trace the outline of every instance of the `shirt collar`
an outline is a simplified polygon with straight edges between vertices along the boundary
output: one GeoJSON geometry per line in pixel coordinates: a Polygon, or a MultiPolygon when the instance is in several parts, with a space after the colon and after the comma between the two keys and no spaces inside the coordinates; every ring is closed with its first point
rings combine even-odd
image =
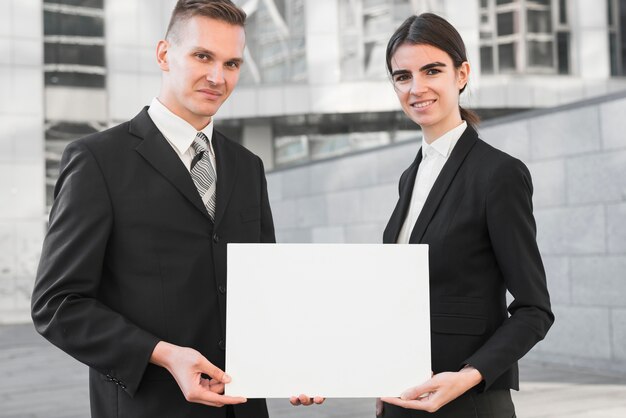
{"type": "MultiPolygon", "coordinates": [[[[198,131],[186,121],[175,114],[164,105],[155,97],[152,101],[148,110],[149,115],[159,130],[166,138],[177,150],[180,154],[184,154],[190,147],[198,131]]],[[[212,147],[213,119],[202,131],[207,137],[212,147]]]]}
{"type": "Polygon", "coordinates": [[[462,120],[462,123],[444,134],[429,144],[426,141],[422,140],[422,151],[423,155],[433,156],[438,154],[445,158],[447,158],[456,144],[467,127],[467,122],[462,120]]]}

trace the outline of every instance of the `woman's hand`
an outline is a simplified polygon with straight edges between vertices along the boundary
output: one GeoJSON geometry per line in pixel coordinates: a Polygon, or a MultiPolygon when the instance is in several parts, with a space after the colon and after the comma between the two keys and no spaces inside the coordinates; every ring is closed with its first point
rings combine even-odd
{"type": "Polygon", "coordinates": [[[298,396],[294,396],[290,397],[290,403],[295,406],[302,405],[307,406],[315,404],[322,404],[325,400],[325,398],[317,396],[315,397],[310,397],[306,395],[302,394],[298,396]]]}
{"type": "Polygon", "coordinates": [[[399,398],[382,398],[381,401],[409,409],[423,410],[431,413],[437,411],[443,406],[457,398],[471,388],[475,386],[482,381],[482,376],[478,370],[471,366],[467,366],[458,372],[445,372],[434,375],[431,379],[424,383],[406,390],[399,398]]]}

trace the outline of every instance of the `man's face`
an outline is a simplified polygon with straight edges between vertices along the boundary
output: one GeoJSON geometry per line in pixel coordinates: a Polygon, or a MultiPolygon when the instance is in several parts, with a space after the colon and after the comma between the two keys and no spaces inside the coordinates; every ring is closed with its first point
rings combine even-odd
{"type": "Polygon", "coordinates": [[[157,57],[164,76],[159,100],[174,113],[188,122],[199,130],[206,126],[222,104],[229,96],[238,82],[245,44],[245,35],[243,27],[206,17],[197,16],[177,24],[169,40],[159,42],[157,49],[157,57]]]}

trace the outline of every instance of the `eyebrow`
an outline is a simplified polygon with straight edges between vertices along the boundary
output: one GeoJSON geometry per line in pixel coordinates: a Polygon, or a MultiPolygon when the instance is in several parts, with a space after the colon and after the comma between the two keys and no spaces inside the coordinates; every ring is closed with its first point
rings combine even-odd
{"type": "MultiPolygon", "coordinates": [[[[213,52],[203,47],[197,46],[192,49],[192,53],[201,53],[207,55],[214,58],[215,54],[213,52]]],[[[235,62],[239,64],[242,64],[245,60],[241,57],[236,57],[226,60],[228,62],[235,62]]]]}
{"type": "MultiPolygon", "coordinates": [[[[419,71],[426,71],[433,68],[440,67],[446,67],[446,64],[441,62],[434,62],[425,65],[420,68],[419,71]]],[[[411,72],[405,69],[398,69],[400,70],[393,71],[391,75],[393,77],[400,74],[407,74],[411,72]]]]}

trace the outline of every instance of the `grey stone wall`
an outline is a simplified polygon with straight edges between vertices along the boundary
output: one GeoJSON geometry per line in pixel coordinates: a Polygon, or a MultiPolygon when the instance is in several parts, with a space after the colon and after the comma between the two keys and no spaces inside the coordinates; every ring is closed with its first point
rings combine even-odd
{"type": "MultiPolygon", "coordinates": [[[[488,122],[480,128],[481,137],[495,146],[523,160],[531,170],[535,189],[533,198],[538,229],[538,241],[545,265],[556,321],[547,338],[528,355],[535,359],[626,374],[626,116],[626,92],[606,97],[546,110],[536,111],[488,122]]],[[[351,156],[273,172],[268,175],[269,190],[279,242],[381,242],[383,230],[397,199],[397,181],[416,153],[418,144],[416,140],[351,156]]]]}

